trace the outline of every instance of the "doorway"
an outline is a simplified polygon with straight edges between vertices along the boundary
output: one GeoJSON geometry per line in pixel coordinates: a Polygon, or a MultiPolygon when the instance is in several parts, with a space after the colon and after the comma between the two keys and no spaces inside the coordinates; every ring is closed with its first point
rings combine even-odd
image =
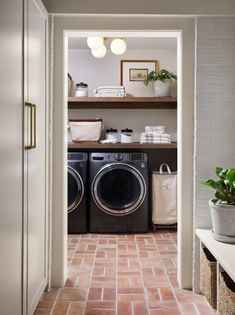
{"type": "MultiPolygon", "coordinates": [[[[192,222],[190,213],[186,213],[185,210],[184,205],[188,203],[192,193],[192,186],[188,185],[188,180],[184,183],[182,181],[184,173],[187,168],[191,168],[192,164],[187,161],[184,165],[184,171],[182,167],[182,164],[186,157],[182,154],[182,150],[187,148],[192,150],[192,133],[188,132],[187,136],[183,135],[182,131],[186,128],[188,131],[192,129],[187,127],[192,126],[192,121],[189,120],[187,115],[192,108],[184,111],[183,110],[183,106],[182,95],[184,94],[191,103],[193,94],[192,95],[193,90],[188,90],[182,89],[183,82],[182,77],[183,70],[182,65],[182,54],[183,49],[182,42],[182,31],[175,31],[178,43],[178,64],[181,65],[178,70],[178,118],[177,116],[178,124],[178,132],[179,136],[178,147],[178,172],[180,173],[178,181],[178,203],[179,215],[178,219],[179,235],[179,251],[178,264],[179,268],[178,277],[180,281],[180,286],[185,287],[191,287],[192,266],[190,266],[191,259],[192,255],[191,248],[188,253],[184,253],[184,257],[188,256],[189,257],[186,269],[183,270],[188,270],[188,272],[184,273],[184,277],[182,274],[182,269],[185,263],[182,258],[182,246],[188,248],[189,242],[192,241],[192,222]],[[189,194],[182,201],[182,183],[185,185],[187,181],[187,187],[185,186],[186,191],[191,189],[189,194]],[[183,236],[187,232],[187,241],[183,236]],[[187,118],[187,121],[184,119],[186,114],[187,118]],[[183,220],[186,220],[185,225],[183,220]],[[186,273],[189,276],[185,277],[186,273]]],[[[63,220],[62,217],[57,216],[57,221],[59,224],[57,225],[53,234],[55,235],[59,233],[62,241],[63,246],[59,248],[57,243],[52,251],[56,252],[58,250],[62,255],[62,257],[60,253],[61,262],[58,261],[56,262],[52,260],[52,278],[54,283],[61,283],[63,284],[66,277],[66,266],[65,261],[67,246],[65,238],[67,227],[66,216],[64,210],[66,207],[66,198],[64,192],[67,190],[66,181],[65,161],[67,161],[66,156],[67,142],[65,137],[67,129],[64,124],[63,135],[63,146],[60,145],[61,141],[57,138],[55,146],[57,149],[56,151],[61,153],[63,157],[62,159],[57,157],[63,161],[62,165],[64,165],[64,171],[62,175],[60,172],[60,177],[62,181],[62,185],[59,189],[62,197],[62,202],[59,207],[63,206],[63,220]],[[61,227],[64,232],[61,237],[61,231],[58,230],[59,226],[61,227]]],[[[66,56],[61,59],[65,61],[67,57],[66,54],[68,42],[67,39],[72,32],[65,32],[62,39],[59,35],[56,40],[60,37],[60,40],[56,44],[62,44],[63,50],[63,56],[66,56]]],[[[67,73],[66,62],[63,62],[64,66],[60,67],[59,71],[60,75],[65,78],[67,73]]],[[[67,102],[65,101],[66,97],[66,84],[63,84],[63,105],[66,109],[67,102]]],[[[184,64],[188,64],[193,60],[192,56],[184,59],[184,64]]],[[[67,113],[62,109],[63,115],[63,123],[67,122],[67,113]]],[[[158,28],[165,31],[155,32],[158,35],[167,33],[166,29],[162,27],[158,28]]],[[[61,117],[59,114],[55,119],[56,126],[60,120],[61,122],[61,117]]],[[[132,35],[135,33],[133,30],[128,32],[123,32],[127,37],[128,33],[132,35]]],[[[80,35],[85,36],[91,32],[87,32],[83,31],[80,35]]],[[[191,38],[188,43],[190,48],[193,48],[191,38]]],[[[153,36],[154,31],[150,31],[148,36],[153,36]]],[[[57,86],[58,78],[57,76],[55,84],[57,87],[62,84],[58,84],[57,86]]],[[[59,94],[55,93],[55,104],[59,94]]],[[[186,30],[184,37],[189,39],[188,35],[186,30]]],[[[58,203],[58,199],[54,203],[54,208],[58,203]]],[[[114,31],[116,32],[110,33],[117,35],[118,31],[114,31]]],[[[136,35],[140,36],[140,32],[136,32],[136,33],[136,35]]],[[[178,27],[174,27],[170,29],[179,29],[178,27]]],[[[193,70],[190,74],[191,79],[192,78],[193,70]]],[[[55,70],[55,75],[58,74],[58,68],[56,72],[55,70]]],[[[183,25],[183,29],[188,21],[183,25]]],[[[64,29],[69,28],[64,25],[64,29]]],[[[58,188],[56,188],[56,192],[58,193],[58,188]]],[[[169,27],[173,23],[169,23],[169,27]]],[[[144,32],[146,36],[148,32],[144,32]]],[[[54,166],[58,169],[58,165],[54,166]]],[[[58,174],[54,176],[58,178],[58,174]]],[[[147,27],[145,25],[144,29],[147,27]]],[[[73,30],[73,35],[75,34],[73,30]]],[[[59,102],[61,105],[61,100],[59,102]]],[[[192,64],[189,65],[192,67],[192,64]]],[[[59,25],[61,26],[63,23],[59,25]]],[[[77,30],[80,28],[76,28],[77,30]]]]}

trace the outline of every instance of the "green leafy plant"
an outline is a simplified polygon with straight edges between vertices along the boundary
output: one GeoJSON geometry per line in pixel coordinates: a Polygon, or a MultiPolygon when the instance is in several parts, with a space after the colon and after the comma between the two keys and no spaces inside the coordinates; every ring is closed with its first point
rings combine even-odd
{"type": "Polygon", "coordinates": [[[218,204],[222,204],[235,205],[235,169],[233,168],[229,169],[225,169],[218,167],[217,166],[215,172],[218,178],[218,180],[209,179],[203,182],[202,184],[215,190],[215,194],[216,200],[214,201],[218,204]]]}
{"type": "Polygon", "coordinates": [[[169,72],[169,71],[165,69],[161,69],[158,73],[154,71],[151,71],[147,76],[144,81],[144,83],[147,87],[149,83],[150,82],[159,80],[160,81],[165,82],[165,80],[177,80],[177,76],[172,72],[169,72]]]}

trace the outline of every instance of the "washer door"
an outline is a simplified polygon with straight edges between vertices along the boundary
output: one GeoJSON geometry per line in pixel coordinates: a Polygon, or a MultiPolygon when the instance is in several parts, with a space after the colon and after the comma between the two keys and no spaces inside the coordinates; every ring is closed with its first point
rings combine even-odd
{"type": "Polygon", "coordinates": [[[92,186],[92,193],[93,199],[98,207],[103,211],[111,215],[118,216],[128,215],[138,209],[138,208],[142,203],[145,197],[146,193],[146,184],[144,179],[140,172],[135,168],[127,164],[121,163],[117,163],[113,164],[109,164],[104,167],[98,172],[93,181],[92,186]]]}
{"type": "Polygon", "coordinates": [[[68,207],[67,209],[68,213],[69,213],[76,209],[79,205],[83,197],[84,193],[84,185],[81,177],[78,172],[74,169],[72,167],[68,166],[68,207]]]}

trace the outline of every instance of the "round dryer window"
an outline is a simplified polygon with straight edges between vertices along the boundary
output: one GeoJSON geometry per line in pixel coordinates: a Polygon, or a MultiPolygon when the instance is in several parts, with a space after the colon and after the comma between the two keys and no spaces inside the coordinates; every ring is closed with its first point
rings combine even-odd
{"type": "Polygon", "coordinates": [[[80,175],[79,174],[76,170],[69,166],[68,167],[68,207],[67,209],[68,213],[71,212],[77,208],[81,201],[83,197],[84,193],[84,185],[80,175]]]}
{"type": "Polygon", "coordinates": [[[121,163],[117,163],[104,166],[97,174],[93,181],[92,186],[92,192],[93,198],[98,207],[103,211],[107,213],[112,215],[119,216],[127,215],[135,211],[142,203],[145,197],[146,193],[146,184],[144,179],[140,172],[135,168],[127,164],[121,163]]]}

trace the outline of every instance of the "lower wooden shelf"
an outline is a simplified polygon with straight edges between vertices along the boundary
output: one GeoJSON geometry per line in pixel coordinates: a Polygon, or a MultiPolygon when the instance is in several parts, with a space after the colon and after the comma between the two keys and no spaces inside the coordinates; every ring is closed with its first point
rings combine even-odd
{"type": "Polygon", "coordinates": [[[177,143],[165,144],[151,144],[131,143],[127,143],[129,144],[124,143],[108,144],[103,144],[96,142],[83,142],[77,143],[73,142],[69,142],[68,145],[68,149],[124,149],[128,150],[139,149],[177,149],[177,143]]]}

